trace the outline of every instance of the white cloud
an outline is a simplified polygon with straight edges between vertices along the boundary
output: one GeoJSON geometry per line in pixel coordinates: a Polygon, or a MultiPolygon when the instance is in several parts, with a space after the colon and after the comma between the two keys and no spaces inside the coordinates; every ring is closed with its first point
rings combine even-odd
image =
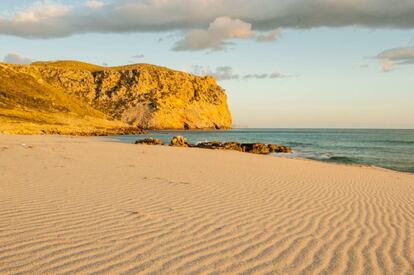
{"type": "Polygon", "coordinates": [[[275,41],[279,36],[281,32],[280,28],[276,29],[264,34],[257,34],[252,29],[252,24],[244,22],[238,19],[234,19],[227,17],[219,17],[212,22],[206,30],[202,29],[196,29],[187,33],[181,40],[177,41],[173,49],[177,51],[193,51],[210,49],[213,50],[221,50],[225,49],[225,46],[229,44],[228,40],[239,39],[254,39],[259,42],[268,42],[275,41]]]}
{"type": "MultiPolygon", "coordinates": [[[[58,18],[67,15],[71,11],[71,7],[63,4],[48,2],[38,2],[26,10],[18,11],[15,16],[11,22],[18,24],[25,24],[38,23],[43,21],[47,21],[54,18],[58,18]]],[[[0,24],[2,23],[0,20],[0,24]]]]}
{"type": "Polygon", "coordinates": [[[191,73],[201,76],[212,76],[219,81],[226,80],[235,80],[239,79],[239,75],[235,74],[230,66],[220,66],[215,69],[216,70],[211,70],[210,67],[197,66],[193,66],[191,69],[191,73]]]}
{"type": "Polygon", "coordinates": [[[296,77],[299,75],[288,75],[282,74],[278,72],[274,72],[269,74],[265,73],[261,74],[254,73],[256,74],[248,74],[243,76],[244,81],[245,80],[256,79],[275,79],[292,77],[296,77]]]}
{"type": "Polygon", "coordinates": [[[394,67],[394,61],[387,59],[380,59],[380,61],[382,68],[384,72],[388,72],[392,70],[394,67]]]}
{"type": "Polygon", "coordinates": [[[211,76],[215,77],[218,81],[229,80],[250,80],[254,79],[258,80],[267,79],[272,79],[281,78],[292,77],[294,76],[286,75],[277,72],[271,73],[256,73],[246,74],[242,76],[234,72],[233,68],[229,66],[223,66],[217,67],[214,71],[209,67],[197,66],[193,66],[190,71],[192,73],[196,75],[203,76],[211,76]]]}
{"type": "MultiPolygon", "coordinates": [[[[18,11],[11,15],[0,20],[0,33],[33,38],[41,38],[60,37],[78,33],[99,32],[116,32],[171,31],[197,29],[202,30],[208,28],[209,24],[222,17],[237,18],[241,21],[251,25],[251,29],[255,31],[270,31],[280,28],[299,28],[357,26],[373,28],[414,28],[414,1],[408,0],[293,0],[286,1],[266,0],[144,0],[109,0],[102,6],[100,1],[94,1],[82,2],[98,8],[85,8],[84,4],[61,4],[71,2],[49,1],[38,2],[32,6],[18,11]]],[[[206,33],[193,35],[205,37],[206,33]]]]}
{"type": "Polygon", "coordinates": [[[270,74],[269,78],[273,79],[278,78],[280,78],[289,77],[278,72],[272,72],[274,73],[270,74]]]}
{"type": "Polygon", "coordinates": [[[255,79],[265,79],[269,77],[269,75],[267,74],[246,74],[248,75],[244,75],[243,78],[244,80],[255,79]]]}
{"type": "Polygon", "coordinates": [[[251,38],[254,34],[251,27],[251,24],[242,21],[238,19],[232,19],[228,17],[220,17],[210,24],[207,30],[198,29],[190,31],[184,38],[176,43],[174,50],[180,51],[185,50],[194,50],[213,49],[218,50],[223,49],[225,44],[225,40],[232,39],[244,39],[251,38]]]}
{"type": "Polygon", "coordinates": [[[402,47],[400,48],[396,48],[384,51],[377,55],[377,57],[379,60],[382,66],[382,68],[384,72],[388,72],[394,69],[395,66],[400,65],[414,64],[414,47],[402,47]]]}
{"type": "Polygon", "coordinates": [[[94,0],[90,0],[85,2],[85,6],[91,9],[102,9],[106,4],[100,1],[94,0]]]}
{"type": "Polygon", "coordinates": [[[133,56],[132,57],[132,58],[137,59],[141,59],[145,57],[143,54],[137,54],[133,56]]]}
{"type": "Polygon", "coordinates": [[[6,55],[3,60],[5,63],[14,64],[28,64],[32,63],[32,60],[29,58],[21,56],[18,54],[14,53],[10,53],[6,55]]]}
{"type": "Polygon", "coordinates": [[[256,36],[256,40],[259,42],[270,42],[274,41],[278,39],[281,33],[281,28],[278,28],[266,34],[258,35],[256,36]]]}

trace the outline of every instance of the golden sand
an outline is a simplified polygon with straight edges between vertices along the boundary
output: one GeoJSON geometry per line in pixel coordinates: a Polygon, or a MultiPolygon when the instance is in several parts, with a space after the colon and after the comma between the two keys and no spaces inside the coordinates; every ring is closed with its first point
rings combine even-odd
{"type": "Polygon", "coordinates": [[[337,165],[305,160],[260,156],[236,152],[121,144],[95,138],[38,136],[0,136],[0,274],[30,273],[37,274],[88,273],[132,274],[141,273],[175,274],[224,273],[317,274],[414,274],[414,175],[373,168],[337,165]]]}

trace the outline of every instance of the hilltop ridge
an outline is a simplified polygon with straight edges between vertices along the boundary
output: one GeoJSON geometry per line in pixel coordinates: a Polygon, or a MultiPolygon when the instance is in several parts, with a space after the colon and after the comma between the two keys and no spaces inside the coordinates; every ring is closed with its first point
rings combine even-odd
{"type": "Polygon", "coordinates": [[[212,76],[201,77],[155,65],[139,64],[115,67],[104,67],[76,61],[56,61],[54,62],[36,62],[29,65],[15,65],[0,63],[0,133],[58,133],[69,134],[73,132],[84,133],[129,127],[151,129],[226,129],[231,127],[232,120],[225,93],[212,76]]]}

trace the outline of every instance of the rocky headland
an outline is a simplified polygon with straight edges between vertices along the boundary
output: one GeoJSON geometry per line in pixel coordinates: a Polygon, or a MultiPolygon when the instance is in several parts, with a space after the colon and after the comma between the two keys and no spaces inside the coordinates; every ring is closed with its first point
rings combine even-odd
{"type": "Polygon", "coordinates": [[[200,77],[158,66],[141,64],[118,67],[104,67],[73,61],[60,61],[58,62],[37,62],[30,65],[13,65],[0,63],[0,133],[42,134],[46,133],[67,134],[84,134],[99,135],[107,133],[126,133],[139,132],[144,129],[231,129],[232,120],[225,92],[212,76],[200,77]]]}

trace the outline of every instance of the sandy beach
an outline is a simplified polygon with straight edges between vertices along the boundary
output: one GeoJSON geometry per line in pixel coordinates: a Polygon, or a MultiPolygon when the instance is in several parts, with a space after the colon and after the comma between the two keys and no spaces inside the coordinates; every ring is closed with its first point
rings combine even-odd
{"type": "Polygon", "coordinates": [[[125,144],[113,142],[102,138],[42,136],[14,136],[0,135],[0,274],[62,274],[66,273],[165,274],[253,274],[414,274],[414,175],[375,168],[338,165],[307,160],[280,158],[228,151],[220,151],[125,144]]]}

